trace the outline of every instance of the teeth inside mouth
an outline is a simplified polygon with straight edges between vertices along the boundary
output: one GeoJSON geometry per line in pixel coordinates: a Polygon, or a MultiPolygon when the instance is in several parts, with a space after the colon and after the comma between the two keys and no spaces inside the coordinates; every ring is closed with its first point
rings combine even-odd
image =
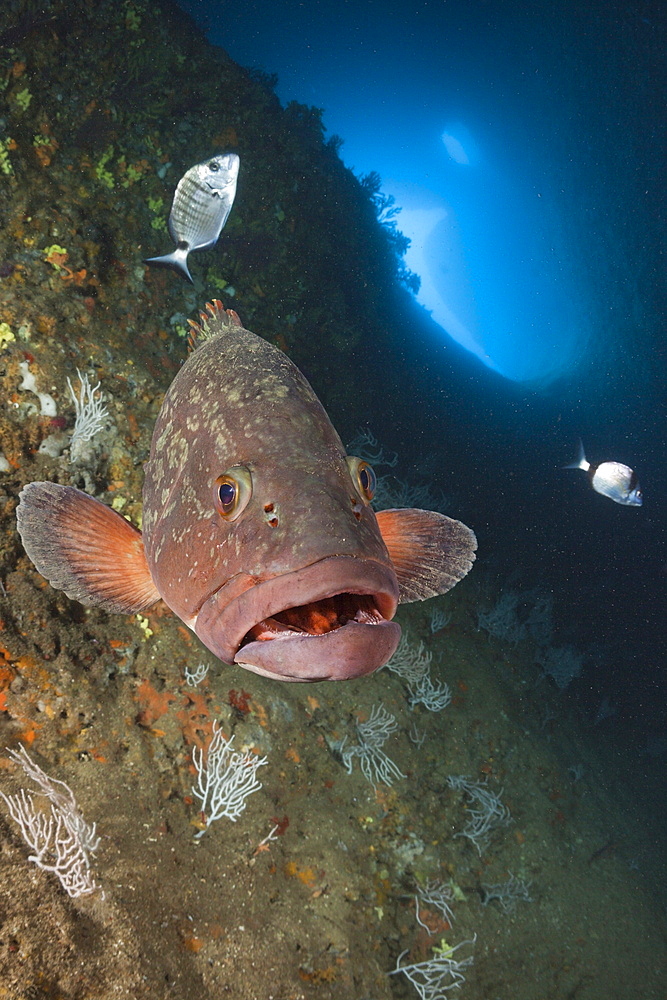
{"type": "Polygon", "coordinates": [[[292,637],[296,635],[322,635],[342,627],[350,622],[373,625],[384,621],[372,595],[344,593],[307,604],[286,609],[258,623],[249,630],[241,643],[241,647],[250,642],[292,637]]]}

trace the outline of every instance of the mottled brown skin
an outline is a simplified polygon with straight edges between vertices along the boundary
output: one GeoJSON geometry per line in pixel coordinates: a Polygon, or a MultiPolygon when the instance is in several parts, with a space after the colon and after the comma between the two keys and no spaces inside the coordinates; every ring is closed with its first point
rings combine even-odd
{"type": "MultiPolygon", "coordinates": [[[[367,564],[380,591],[383,617],[393,617],[399,593],[395,573],[372,509],[360,496],[350,474],[342,442],[306,379],[283,352],[219,313],[207,319],[207,334],[170,386],[155,428],[150,458],[145,469],[143,533],[146,555],[153,580],[166,603],[224,660],[232,660],[235,650],[211,638],[211,615],[206,615],[207,601],[213,600],[219,618],[229,595],[213,598],[225,586],[233,597],[258,583],[282,577],[341,555],[359,561],[359,571],[367,564]],[[215,508],[216,478],[238,464],[248,466],[254,487],[249,505],[237,521],[225,522],[215,508]],[[202,611],[208,622],[204,635],[197,620],[202,611]]],[[[290,607],[290,582],[285,581],[281,608],[290,607]]],[[[333,567],[321,563],[324,582],[333,567]]],[[[392,626],[392,643],[400,634],[392,626]]]]}
{"type": "Polygon", "coordinates": [[[337,553],[375,559],[391,564],[372,508],[361,503],[347,467],[345,450],[325,411],[305,378],[282,351],[243,328],[226,329],[221,323],[221,334],[205,342],[191,355],[168,390],[154,432],[150,458],[145,467],[143,530],[145,548],[154,581],[169,606],[184,619],[198,612],[205,598],[241,571],[259,581],[337,553]],[[214,507],[215,479],[236,464],[249,466],[253,479],[253,495],[248,509],[237,522],[224,523],[214,507]]]}

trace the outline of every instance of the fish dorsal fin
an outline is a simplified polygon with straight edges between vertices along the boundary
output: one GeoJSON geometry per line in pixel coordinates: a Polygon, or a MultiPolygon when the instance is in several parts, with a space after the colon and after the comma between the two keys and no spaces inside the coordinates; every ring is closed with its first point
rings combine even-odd
{"type": "Polygon", "coordinates": [[[399,585],[399,603],[407,603],[432,597],[447,592],[468,573],[475,558],[477,543],[474,533],[462,523],[437,512],[409,508],[384,510],[377,513],[378,524],[396,573],[399,585]]]}
{"type": "Polygon", "coordinates": [[[242,327],[242,323],[237,313],[233,310],[224,308],[223,303],[219,300],[215,299],[205,305],[206,312],[200,312],[200,323],[188,319],[190,330],[188,345],[190,351],[194,351],[203,343],[224,332],[228,332],[237,327],[242,327]]]}
{"type": "Polygon", "coordinates": [[[141,533],[116,512],[91,496],[75,488],[47,482],[32,482],[21,491],[17,514],[18,528],[25,550],[39,572],[53,587],[64,591],[68,597],[88,606],[96,606],[112,612],[127,614],[146,609],[161,598],[152,580],[144,552],[141,533]]]}

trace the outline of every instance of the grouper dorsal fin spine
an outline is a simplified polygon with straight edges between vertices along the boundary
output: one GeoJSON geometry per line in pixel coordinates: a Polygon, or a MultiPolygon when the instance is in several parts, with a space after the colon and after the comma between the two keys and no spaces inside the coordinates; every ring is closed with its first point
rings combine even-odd
{"type": "Polygon", "coordinates": [[[206,312],[200,312],[200,323],[188,319],[190,330],[188,342],[189,351],[194,351],[205,342],[225,332],[229,333],[235,328],[242,327],[242,323],[237,313],[233,310],[224,308],[223,304],[220,300],[214,299],[205,306],[206,312]]]}

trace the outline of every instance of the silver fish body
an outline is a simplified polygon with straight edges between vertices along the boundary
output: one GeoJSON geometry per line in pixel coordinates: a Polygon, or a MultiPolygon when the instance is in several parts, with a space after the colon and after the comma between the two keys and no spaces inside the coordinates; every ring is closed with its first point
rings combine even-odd
{"type": "Polygon", "coordinates": [[[586,459],[582,444],[580,440],[577,461],[564,466],[568,469],[572,468],[579,469],[587,473],[592,487],[598,493],[621,505],[637,507],[643,505],[643,495],[638,480],[637,474],[625,464],[613,461],[596,464],[589,463],[586,459]]]}
{"type": "Polygon", "coordinates": [[[171,254],[147,259],[146,263],[173,268],[192,282],[187,263],[188,254],[194,251],[208,249],[216,243],[229,215],[235,198],[240,160],[236,154],[227,152],[191,167],[181,179],[176,189],[168,223],[169,231],[177,247],[171,254]]]}
{"type": "Polygon", "coordinates": [[[638,481],[636,473],[626,465],[616,462],[605,462],[593,467],[588,470],[591,484],[595,491],[619,504],[630,506],[641,506],[643,502],[643,496],[638,481]]]}

